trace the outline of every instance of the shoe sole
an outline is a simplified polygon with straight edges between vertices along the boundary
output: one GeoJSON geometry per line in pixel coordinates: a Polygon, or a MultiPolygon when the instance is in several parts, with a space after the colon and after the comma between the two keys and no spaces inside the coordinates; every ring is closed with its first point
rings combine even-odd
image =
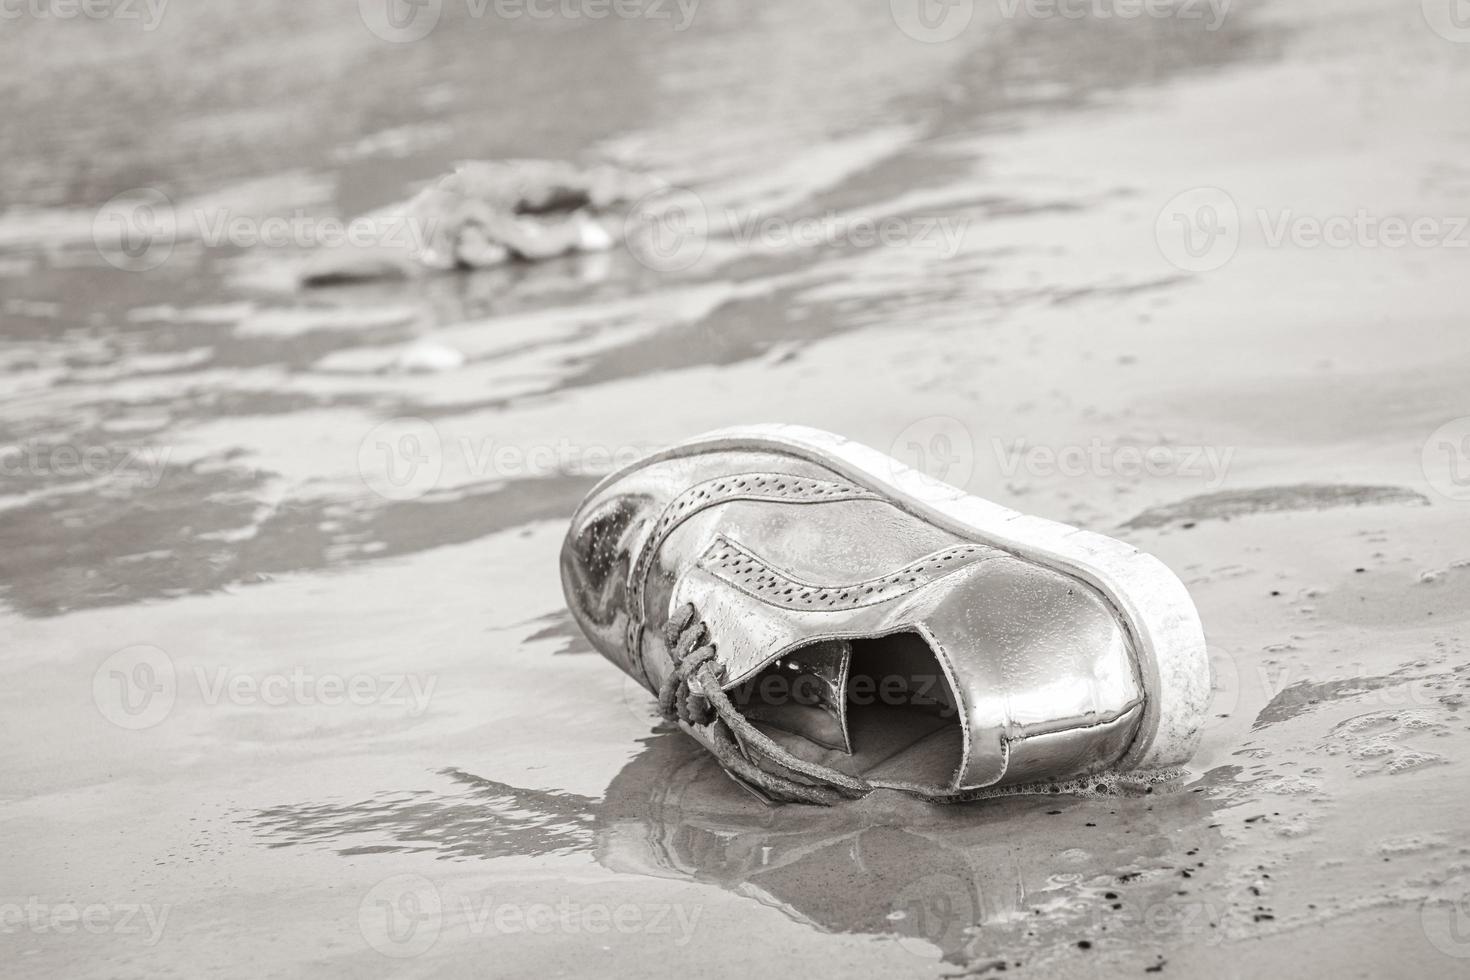
{"type": "Polygon", "coordinates": [[[889,497],[907,511],[942,528],[1080,579],[1110,602],[1132,637],[1145,694],[1145,714],[1138,732],[1117,768],[1122,772],[1167,768],[1186,764],[1198,746],[1211,693],[1211,673],[1201,621],[1186,587],[1162,561],[1124,542],[1047,519],[1023,514],[968,494],[876,450],[823,430],[794,425],[760,424],[715,430],[650,456],[601,481],[604,486],[626,471],[664,460],[715,451],[748,450],[784,453],[826,466],[851,481],[889,497]]]}

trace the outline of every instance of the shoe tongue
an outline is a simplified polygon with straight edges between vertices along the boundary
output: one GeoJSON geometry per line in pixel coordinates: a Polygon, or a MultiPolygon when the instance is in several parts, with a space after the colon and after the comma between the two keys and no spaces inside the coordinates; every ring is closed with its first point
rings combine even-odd
{"type": "Polygon", "coordinates": [[[847,720],[847,687],[851,666],[852,645],[847,640],[824,640],[801,648],[780,658],[759,674],[729,690],[728,695],[738,710],[750,721],[796,735],[829,749],[851,753],[851,742],[847,720]]]}

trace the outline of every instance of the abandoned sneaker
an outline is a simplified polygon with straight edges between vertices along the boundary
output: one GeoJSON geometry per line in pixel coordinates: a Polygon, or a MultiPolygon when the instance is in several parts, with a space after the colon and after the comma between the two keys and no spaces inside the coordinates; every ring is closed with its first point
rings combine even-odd
{"type": "Polygon", "coordinates": [[[797,426],[765,425],[722,430],[650,456],[604,479],[579,506],[562,550],[561,569],[566,601],[595,648],[658,696],[661,712],[713,752],[730,774],[767,799],[826,804],[888,788],[943,802],[967,799],[1007,786],[1054,782],[1105,772],[1166,769],[1187,762],[1197,743],[1211,686],[1200,621],[1185,587],[1161,562],[1117,540],[1009,510],[942,484],[881,453],[826,432],[797,426]]]}

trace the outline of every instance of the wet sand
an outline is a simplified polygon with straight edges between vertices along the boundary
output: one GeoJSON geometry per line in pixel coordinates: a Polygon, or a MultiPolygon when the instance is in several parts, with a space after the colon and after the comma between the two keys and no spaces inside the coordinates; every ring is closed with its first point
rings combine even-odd
{"type": "Polygon", "coordinates": [[[169,7],[154,32],[111,23],[18,21],[0,37],[9,117],[1,198],[0,643],[0,959],[13,976],[811,974],[1098,976],[1453,975],[1470,971],[1470,654],[1468,429],[1442,427],[1470,414],[1467,261],[1452,224],[1470,211],[1470,47],[1432,31],[1417,3],[1234,4],[1225,20],[1006,18],[985,2],[958,38],[925,45],[898,30],[885,4],[702,5],[691,24],[475,19],[451,4],[428,39],[390,47],[368,34],[351,2],[230,14],[169,7]],[[613,462],[713,427],[755,421],[791,421],[839,431],[1006,505],[1122,537],[1166,560],[1192,588],[1218,679],[1208,732],[1186,780],[1150,793],[1021,797],[939,809],[884,795],[835,810],[763,807],[655,715],[651,698],[586,647],[563,610],[555,554],[574,503],[613,462]],[[697,194],[716,228],[690,268],[653,270],[626,249],[541,265],[301,293],[289,288],[290,249],[215,247],[186,235],[147,273],[114,268],[92,244],[94,215],[114,193],[155,187],[184,212],[347,217],[394,201],[464,157],[605,157],[654,169],[697,194]],[[1273,238],[1282,221],[1352,218],[1432,219],[1439,244],[1335,247],[1273,238]],[[908,238],[886,245],[803,246],[727,233],[755,214],[847,227],[894,217],[908,238]],[[394,367],[425,340],[463,353],[463,367],[425,374],[394,367]],[[1239,247],[1207,237],[1201,204],[1238,210],[1239,247]],[[942,218],[962,221],[953,250],[921,232],[942,218]],[[1170,223],[1185,191],[1192,239],[1170,223]]]}

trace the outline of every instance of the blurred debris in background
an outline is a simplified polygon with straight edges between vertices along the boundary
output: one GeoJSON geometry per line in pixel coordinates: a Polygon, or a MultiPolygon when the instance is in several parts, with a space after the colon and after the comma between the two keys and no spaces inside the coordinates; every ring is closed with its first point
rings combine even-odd
{"type": "Polygon", "coordinates": [[[311,286],[410,274],[426,269],[485,268],[517,260],[538,261],[573,253],[604,251],[613,245],[616,237],[602,218],[611,210],[659,190],[664,185],[655,178],[606,165],[582,168],[562,160],[467,161],[408,201],[365,216],[374,226],[398,228],[399,234],[375,235],[369,244],[346,243],[315,252],[299,275],[302,285],[311,286]]]}

